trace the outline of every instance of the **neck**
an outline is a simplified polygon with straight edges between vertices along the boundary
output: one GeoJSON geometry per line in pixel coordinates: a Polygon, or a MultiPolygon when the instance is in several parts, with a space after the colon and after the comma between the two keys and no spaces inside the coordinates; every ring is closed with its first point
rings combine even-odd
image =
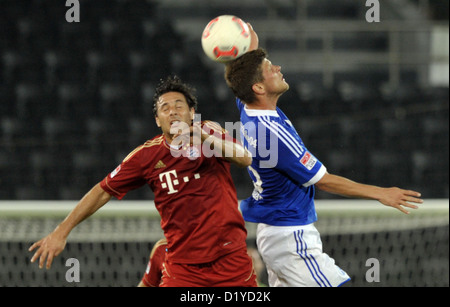
{"type": "Polygon", "coordinates": [[[166,134],[164,133],[165,140],[168,145],[171,145],[173,141],[174,137],[174,135],[168,134],[166,134]]]}
{"type": "Polygon", "coordinates": [[[270,100],[266,99],[264,100],[257,100],[254,102],[250,104],[246,104],[247,109],[262,110],[276,110],[277,106],[277,103],[278,99],[276,99],[270,100]]]}

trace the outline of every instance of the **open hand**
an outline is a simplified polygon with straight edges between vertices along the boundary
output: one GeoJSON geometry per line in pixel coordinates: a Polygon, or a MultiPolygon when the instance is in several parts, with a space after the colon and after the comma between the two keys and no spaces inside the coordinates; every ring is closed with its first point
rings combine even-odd
{"type": "Polygon", "coordinates": [[[420,204],[424,202],[421,198],[420,200],[421,194],[415,191],[409,190],[405,190],[395,187],[391,188],[384,188],[383,196],[378,200],[383,204],[397,209],[406,214],[409,214],[409,211],[404,208],[418,209],[418,206],[410,203],[415,203],[420,204]]]}
{"type": "Polygon", "coordinates": [[[64,249],[66,245],[66,239],[53,232],[44,238],[38,241],[32,245],[29,249],[30,252],[38,248],[35,253],[31,259],[31,262],[34,263],[39,258],[39,268],[43,268],[45,262],[46,260],[46,268],[49,270],[53,261],[54,257],[58,256],[64,249]]]}

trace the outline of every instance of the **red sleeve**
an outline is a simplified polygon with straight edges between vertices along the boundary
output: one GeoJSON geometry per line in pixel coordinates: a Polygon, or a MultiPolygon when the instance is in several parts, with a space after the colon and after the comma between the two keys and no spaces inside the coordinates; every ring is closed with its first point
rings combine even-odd
{"type": "Polygon", "coordinates": [[[224,140],[232,141],[235,143],[239,143],[239,141],[238,141],[231,136],[227,130],[221,127],[218,123],[210,121],[205,121],[203,122],[202,123],[202,130],[207,133],[211,135],[213,135],[224,140]]]}
{"type": "MultiPolygon", "coordinates": [[[[225,141],[232,142],[237,144],[241,144],[238,140],[232,137],[227,130],[223,128],[217,123],[209,121],[205,121],[203,122],[202,123],[202,130],[206,133],[214,136],[225,141]]],[[[206,154],[204,151],[204,154],[209,158],[211,154],[219,158],[219,160],[225,161],[229,162],[223,157],[222,158],[222,154],[218,154],[217,152],[212,151],[212,153],[208,153],[208,149],[206,149],[206,154]]]]}
{"type": "Polygon", "coordinates": [[[132,155],[128,157],[113,171],[109,174],[102,180],[100,184],[103,190],[120,200],[130,191],[138,188],[144,185],[146,182],[142,175],[142,170],[139,158],[139,150],[132,155]]]}
{"type": "Polygon", "coordinates": [[[148,287],[158,287],[161,281],[162,275],[163,264],[165,260],[165,257],[167,244],[166,242],[163,244],[157,244],[154,249],[151,256],[148,264],[147,269],[142,279],[143,284],[148,287]]]}

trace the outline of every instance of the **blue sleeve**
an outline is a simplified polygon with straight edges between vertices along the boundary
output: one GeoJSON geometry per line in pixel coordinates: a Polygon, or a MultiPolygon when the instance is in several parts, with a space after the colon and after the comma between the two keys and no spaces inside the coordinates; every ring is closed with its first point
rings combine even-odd
{"type": "Polygon", "coordinates": [[[261,168],[273,168],[285,174],[298,184],[307,187],[314,184],[321,179],[326,172],[325,166],[295,137],[284,131],[276,129],[272,126],[266,126],[266,131],[265,145],[261,142],[264,138],[258,138],[259,144],[258,143],[257,157],[261,168]]]}
{"type": "Polygon", "coordinates": [[[241,112],[243,107],[244,107],[244,105],[240,99],[236,97],[236,104],[239,111],[240,112],[241,112]]]}

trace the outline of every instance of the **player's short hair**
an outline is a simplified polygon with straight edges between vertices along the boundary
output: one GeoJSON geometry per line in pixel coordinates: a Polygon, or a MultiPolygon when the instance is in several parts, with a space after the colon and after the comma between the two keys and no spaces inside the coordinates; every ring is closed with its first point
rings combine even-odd
{"type": "Polygon", "coordinates": [[[157,115],[157,103],[160,97],[165,94],[169,92],[178,92],[184,95],[188,104],[189,108],[194,108],[195,111],[197,111],[198,103],[196,95],[196,89],[188,84],[183,82],[178,76],[174,75],[168,77],[165,79],[161,79],[160,82],[156,88],[155,93],[153,97],[153,111],[155,118],[157,115]]]}
{"type": "Polygon", "coordinates": [[[268,56],[267,52],[263,49],[260,48],[246,53],[237,59],[227,64],[225,70],[225,79],[235,96],[242,100],[245,104],[250,104],[256,100],[256,96],[251,87],[256,83],[264,81],[262,70],[262,63],[268,56]]]}

